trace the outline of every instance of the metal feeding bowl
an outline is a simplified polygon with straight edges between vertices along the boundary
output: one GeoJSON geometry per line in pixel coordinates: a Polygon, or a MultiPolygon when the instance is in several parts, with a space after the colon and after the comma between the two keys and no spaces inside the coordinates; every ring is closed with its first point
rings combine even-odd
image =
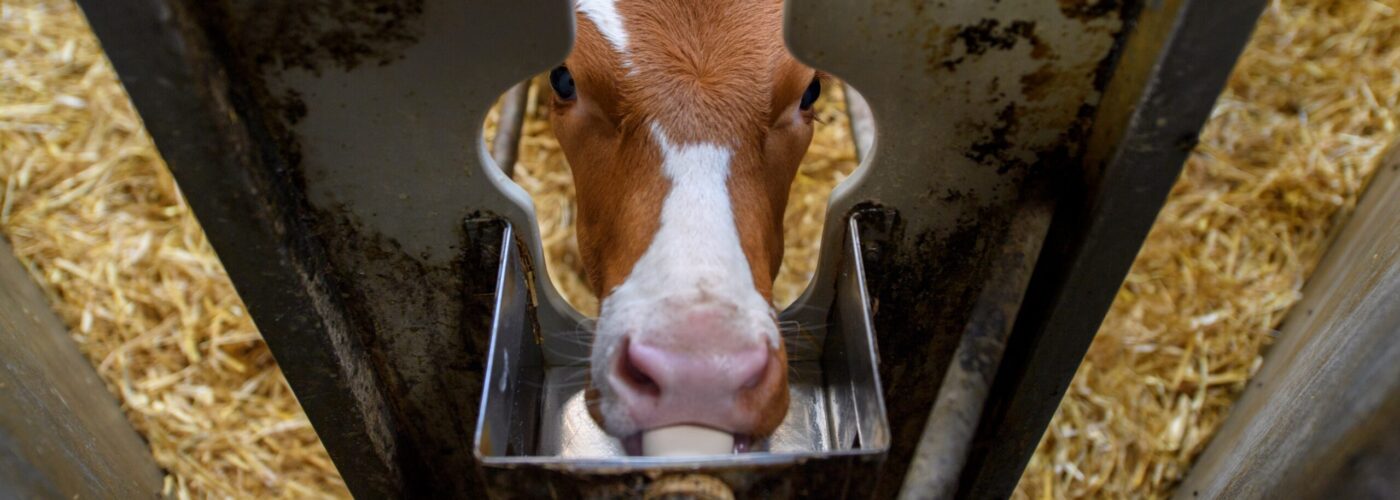
{"type": "Polygon", "coordinates": [[[618,440],[602,432],[587,412],[584,395],[588,382],[587,337],[577,332],[542,334],[535,326],[529,277],[509,227],[505,231],[498,277],[490,353],[475,437],[475,452],[491,493],[505,495],[582,496],[625,494],[670,471],[697,471],[719,477],[739,495],[782,493],[869,491],[889,446],[889,431],[878,373],[873,331],[855,222],[849,224],[834,301],[825,331],[804,331],[802,340],[789,342],[791,407],[776,432],[744,453],[689,457],[628,457],[618,440]]]}

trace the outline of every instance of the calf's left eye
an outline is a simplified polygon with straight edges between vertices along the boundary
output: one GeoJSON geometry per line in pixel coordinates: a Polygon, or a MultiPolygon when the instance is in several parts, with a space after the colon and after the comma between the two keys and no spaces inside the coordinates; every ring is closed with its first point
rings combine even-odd
{"type": "Polygon", "coordinates": [[[821,96],[821,84],[819,78],[814,78],[804,93],[799,105],[801,110],[810,110],[815,102],[821,96]]]}

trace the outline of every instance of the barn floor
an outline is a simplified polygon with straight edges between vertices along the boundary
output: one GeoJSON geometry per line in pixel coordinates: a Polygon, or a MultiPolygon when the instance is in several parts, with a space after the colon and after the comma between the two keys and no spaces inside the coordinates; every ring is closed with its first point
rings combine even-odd
{"type": "MultiPolygon", "coordinates": [[[[1383,149],[1395,139],[1400,83],[1400,0],[1279,0],[1271,3],[1183,173],[1017,491],[1017,497],[1166,497],[1197,455],[1260,363],[1260,355],[1321,255],[1335,224],[1353,206],[1383,149]]],[[[33,274],[167,472],[167,492],[178,497],[347,497],[343,483],[282,377],[76,7],[68,0],[4,0],[0,10],[0,230],[33,274]]],[[[814,258],[810,235],[821,218],[826,193],[856,166],[838,103],[829,95],[822,113],[827,119],[797,182],[787,216],[789,249],[777,294],[790,297],[800,290],[814,258]]],[[[519,182],[536,196],[557,283],[583,310],[596,307],[577,278],[569,176],[546,125],[536,118],[527,123],[519,182]]]]}

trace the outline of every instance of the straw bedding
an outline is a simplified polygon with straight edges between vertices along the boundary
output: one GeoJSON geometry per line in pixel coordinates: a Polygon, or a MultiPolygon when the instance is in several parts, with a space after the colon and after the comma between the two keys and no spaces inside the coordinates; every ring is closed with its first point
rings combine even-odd
{"type": "Polygon", "coordinates": [[[1211,436],[1262,361],[1260,356],[1324,251],[1331,231],[1356,201],[1385,147],[1395,140],[1400,81],[1400,1],[1272,1],[1170,196],[1019,486],[1018,496],[1044,498],[1121,496],[1166,497],[1211,436]]]}
{"type": "Polygon", "coordinates": [[[79,11],[70,1],[2,0],[0,16],[0,228],[48,295],[81,349],[93,363],[160,464],[168,471],[166,490],[176,497],[241,496],[268,497],[347,496],[344,486],[238,298],[201,229],[187,207],[79,11]]]}
{"type": "MultiPolygon", "coordinates": [[[[1333,221],[1352,206],[1384,145],[1395,135],[1394,115],[1400,95],[1400,0],[1331,2],[1290,0],[1273,2],[1098,337],[1016,494],[1023,497],[1163,496],[1183,474],[1259,363],[1259,355],[1325,246],[1333,221]]],[[[67,0],[4,0],[0,14],[0,231],[13,245],[169,475],[166,488],[173,496],[298,497],[348,494],[132,109],[78,10],[67,0]]],[[[787,255],[775,292],[780,303],[800,293],[813,266],[816,224],[823,218],[825,194],[856,166],[838,97],[827,94],[821,111],[824,121],[795,185],[787,216],[787,255]]],[[[534,195],[556,284],[584,311],[597,308],[576,272],[571,180],[537,106],[527,123],[517,180],[534,195]]]]}

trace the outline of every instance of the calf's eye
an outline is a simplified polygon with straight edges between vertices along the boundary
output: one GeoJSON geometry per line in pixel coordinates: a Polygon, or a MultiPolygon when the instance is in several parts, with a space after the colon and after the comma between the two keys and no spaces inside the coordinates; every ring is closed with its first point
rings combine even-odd
{"type": "Polygon", "coordinates": [[[815,102],[821,96],[821,84],[819,78],[814,78],[807,88],[802,97],[799,105],[801,110],[810,110],[815,102]]]}
{"type": "Polygon", "coordinates": [[[555,93],[560,99],[567,100],[571,100],[575,98],[577,92],[574,81],[567,67],[563,66],[558,66],[550,72],[549,79],[551,85],[555,93]]]}

